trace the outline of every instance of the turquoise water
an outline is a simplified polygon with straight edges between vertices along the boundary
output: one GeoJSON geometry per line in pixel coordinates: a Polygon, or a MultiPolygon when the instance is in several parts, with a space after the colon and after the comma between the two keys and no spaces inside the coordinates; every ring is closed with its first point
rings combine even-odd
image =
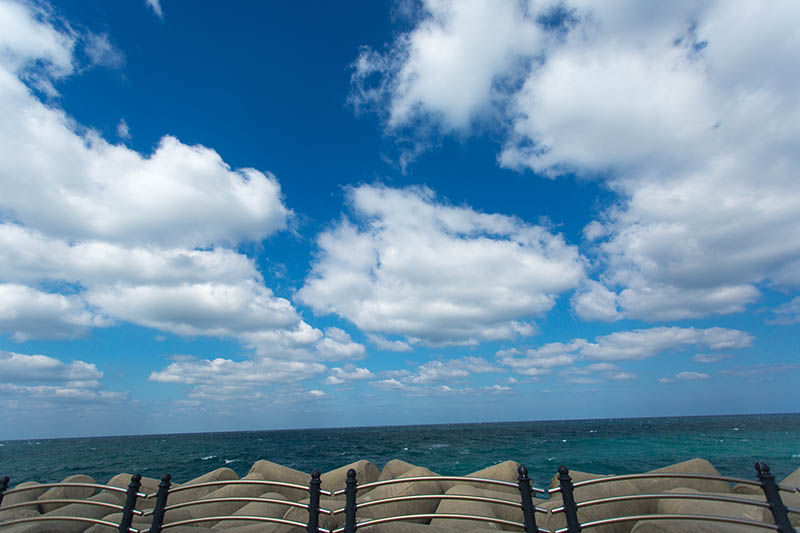
{"type": "Polygon", "coordinates": [[[575,470],[614,474],[642,472],[696,457],[708,458],[722,474],[755,479],[754,462],[765,461],[779,480],[800,467],[800,414],[588,420],[292,430],[0,441],[0,475],[10,475],[13,485],[22,481],[55,482],[75,473],[86,473],[102,483],[119,472],[140,472],[146,476],[159,478],[168,471],[180,483],[224,465],[243,476],[257,459],[267,459],[308,473],[317,468],[323,472],[364,458],[380,467],[395,457],[446,475],[463,475],[511,458],[528,466],[536,486],[547,485],[561,463],[575,470]]]}

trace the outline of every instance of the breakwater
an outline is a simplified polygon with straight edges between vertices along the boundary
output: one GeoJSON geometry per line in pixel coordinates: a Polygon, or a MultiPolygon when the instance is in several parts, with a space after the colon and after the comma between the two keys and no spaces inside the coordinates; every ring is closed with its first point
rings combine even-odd
{"type": "Polygon", "coordinates": [[[101,486],[88,476],[72,476],[57,484],[23,483],[10,490],[6,478],[0,487],[0,530],[18,533],[40,531],[111,531],[132,532],[191,531],[272,532],[351,533],[357,531],[438,533],[473,530],[577,533],[583,529],[610,532],[768,530],[792,533],[800,518],[800,469],[778,483],[763,463],[756,464],[756,479],[739,479],[722,476],[707,460],[695,459],[645,473],[619,476],[608,476],[559,468],[546,488],[533,486],[524,466],[510,460],[461,476],[443,476],[431,470],[399,460],[389,461],[381,470],[364,459],[321,474],[318,470],[308,474],[265,460],[256,461],[242,479],[230,468],[219,468],[183,484],[173,483],[169,473],[160,479],[120,473],[101,486]]]}

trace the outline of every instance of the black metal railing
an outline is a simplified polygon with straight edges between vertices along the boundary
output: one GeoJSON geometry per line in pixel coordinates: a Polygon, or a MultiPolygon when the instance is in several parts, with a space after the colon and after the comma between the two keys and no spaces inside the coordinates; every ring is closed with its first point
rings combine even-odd
{"type": "Polygon", "coordinates": [[[71,516],[57,513],[0,521],[0,530],[19,524],[42,522],[80,522],[90,525],[98,525],[126,533],[157,533],[177,527],[224,521],[239,521],[281,524],[305,529],[309,533],[354,533],[377,525],[408,520],[428,522],[434,519],[479,521],[530,533],[574,533],[605,525],[651,520],[691,520],[738,525],[786,533],[796,533],[789,517],[790,513],[800,514],[800,509],[785,506],[781,497],[782,491],[800,495],[800,488],[778,485],[764,462],[756,464],[758,481],[705,474],[671,473],[634,474],[596,478],[573,483],[568,469],[563,465],[557,470],[559,486],[546,490],[533,487],[526,466],[519,465],[516,483],[493,479],[456,476],[425,476],[398,478],[359,485],[355,469],[348,470],[344,488],[333,492],[322,489],[320,471],[314,471],[307,486],[279,481],[246,479],[197,483],[173,487],[169,473],[163,476],[156,492],[147,494],[141,492],[141,475],[132,475],[128,489],[93,483],[49,483],[9,489],[9,477],[0,479],[0,512],[42,505],[80,504],[122,513],[118,523],[88,516],[71,516]],[[576,500],[575,489],[613,482],[652,479],[676,479],[718,481],[759,487],[764,495],[764,502],[718,494],[670,492],[618,495],[602,498],[576,500]],[[604,517],[580,522],[581,511],[596,506],[645,500],[665,500],[669,499],[732,503],[770,511],[772,523],[734,516],[719,516],[704,514],[648,513],[604,517]],[[520,493],[518,500],[482,495],[440,493],[436,494],[414,494],[383,498],[359,499],[359,493],[390,485],[420,483],[439,482],[495,487],[520,493]],[[195,506],[226,503],[265,503],[306,510],[309,516],[305,522],[274,516],[233,515],[229,514],[170,520],[170,512],[195,506]],[[425,500],[473,502],[518,509],[518,520],[476,514],[443,512],[402,514],[380,513],[387,505],[425,500]],[[308,493],[308,504],[285,499],[262,497],[209,497],[169,503],[170,495],[195,489],[210,489],[242,485],[299,490],[308,493]],[[37,499],[2,506],[4,496],[55,487],[92,489],[97,495],[104,491],[124,497],[124,504],[75,498],[37,499]],[[320,506],[321,495],[335,498],[344,496],[344,507],[328,510],[320,506]],[[552,521],[562,515],[567,527],[549,529],[537,525],[537,515],[552,521]],[[552,498],[560,496],[562,504],[548,509],[534,504],[534,495],[552,498]],[[343,515],[343,525],[329,529],[320,526],[320,514],[332,517],[343,515]],[[137,503],[155,499],[154,508],[147,510],[136,509],[137,503]],[[137,529],[132,524],[136,517],[150,526],[137,529]],[[369,508],[368,516],[359,518],[358,512],[369,508]]]}

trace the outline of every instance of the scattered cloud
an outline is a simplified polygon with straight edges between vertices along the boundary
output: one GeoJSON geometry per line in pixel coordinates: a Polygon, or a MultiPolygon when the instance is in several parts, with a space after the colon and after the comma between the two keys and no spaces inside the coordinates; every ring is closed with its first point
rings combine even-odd
{"type": "MultiPolygon", "coordinates": [[[[523,353],[516,349],[500,350],[496,355],[498,361],[523,375],[536,376],[550,373],[554,367],[571,365],[580,360],[618,361],[643,359],[653,357],[659,354],[698,345],[706,346],[714,350],[749,347],[754,337],[742,331],[722,328],[711,328],[705,329],[670,327],[651,328],[616,332],[608,335],[596,337],[592,343],[585,339],[576,338],[567,343],[556,342],[547,344],[537,349],[529,349],[523,353]]],[[[630,376],[625,373],[619,373],[619,379],[625,379],[630,376]]],[[[596,365],[595,370],[604,368],[596,365]]],[[[568,371],[575,372],[575,368],[568,371]]]]}
{"type": "MultiPolygon", "coordinates": [[[[453,388],[451,384],[468,382],[473,374],[482,373],[498,373],[504,370],[479,357],[468,356],[460,358],[443,360],[432,360],[418,365],[412,370],[405,369],[380,373],[386,379],[370,382],[369,385],[384,390],[398,390],[416,395],[466,393],[475,393],[477,389],[470,387],[453,388]]],[[[486,387],[482,390],[502,391],[498,388],[486,387]]]]}
{"type": "Polygon", "coordinates": [[[117,136],[121,139],[125,140],[129,140],[132,138],[129,127],[125,119],[121,118],[117,125],[116,130],[117,136]]]}
{"type": "Polygon", "coordinates": [[[697,363],[715,363],[727,359],[734,357],[730,354],[716,353],[718,354],[699,353],[693,356],[692,360],[697,363]]]}
{"type": "Polygon", "coordinates": [[[125,62],[125,57],[120,50],[115,47],[110,41],[107,33],[98,34],[92,33],[87,33],[84,37],[84,50],[87,55],[92,66],[101,66],[114,69],[121,68],[125,62]]]}
{"type": "Polygon", "coordinates": [[[210,360],[203,360],[183,358],[170,364],[161,371],[152,372],[148,379],[157,383],[190,385],[194,386],[189,394],[189,398],[219,401],[258,399],[267,397],[268,389],[277,385],[296,383],[316,376],[325,371],[326,367],[319,363],[300,361],[290,361],[266,358],[238,361],[221,357],[210,360]]]}
{"type": "MultiPolygon", "coordinates": [[[[164,136],[151,154],[142,154],[123,145],[109,143],[98,132],[77,123],[53,101],[42,102],[36,91],[57,97],[55,83],[79,69],[76,47],[81,42],[89,64],[118,68],[125,60],[106,35],[76,30],[43,7],[19,3],[3,3],[0,25],[0,109],[4,109],[0,133],[0,287],[4,307],[0,313],[0,330],[19,342],[35,338],[72,338],[88,334],[91,329],[125,321],[185,336],[214,336],[235,338],[262,355],[267,341],[280,340],[271,355],[290,359],[298,353],[308,359],[312,343],[321,340],[320,350],[359,350],[357,343],[339,346],[303,322],[291,302],[272,293],[250,259],[235,248],[240,243],[257,242],[287,227],[293,214],[284,204],[280,187],[274,175],[251,168],[232,169],[211,147],[186,145],[175,137],[164,136]]],[[[131,138],[124,118],[116,129],[121,140],[131,138]]],[[[162,16],[159,2],[150,2],[155,13],[162,16]]]]}
{"type": "Polygon", "coordinates": [[[800,369],[800,363],[791,363],[789,364],[762,364],[746,366],[740,366],[720,371],[720,374],[749,377],[759,375],[783,373],[788,372],[792,372],[800,369]]]}
{"type": "Polygon", "coordinates": [[[108,327],[114,324],[113,320],[93,309],[79,296],[70,294],[47,293],[19,284],[0,283],[0,299],[3,303],[0,307],[0,332],[8,332],[14,341],[21,342],[34,338],[47,339],[71,339],[87,335],[92,328],[108,327]]]}
{"type": "Polygon", "coordinates": [[[601,383],[605,381],[626,381],[633,380],[637,378],[635,374],[623,371],[616,365],[608,363],[597,363],[585,366],[577,366],[565,369],[560,372],[560,375],[564,377],[566,382],[577,384],[594,384],[601,383]]]}
{"type": "MultiPolygon", "coordinates": [[[[797,64],[794,20],[800,15],[798,4],[774,4],[765,9],[722,2],[648,7],[632,2],[598,4],[576,0],[538,4],[484,1],[453,2],[424,0],[410,30],[397,35],[385,50],[362,49],[353,66],[351,100],[358,111],[375,111],[401,145],[411,136],[423,139],[414,149],[434,146],[443,134],[467,135],[479,125],[505,134],[499,158],[501,166],[555,178],[574,175],[603,180],[618,198],[585,228],[584,235],[593,245],[598,277],[575,294],[573,311],[584,320],[614,321],[623,318],[666,321],[740,312],[759,299],[764,283],[793,291],[800,286],[800,220],[800,183],[794,178],[800,155],[794,147],[800,134],[800,115],[793,96],[800,90],[800,78],[785,66],[797,64]]],[[[782,320],[793,321],[796,313],[788,309],[782,320]]]]}
{"type": "Polygon", "coordinates": [[[696,372],[690,371],[685,371],[679,373],[675,375],[675,379],[678,380],[686,381],[701,380],[708,379],[709,375],[705,373],[696,372]]]}
{"type": "Polygon", "coordinates": [[[55,358],[44,355],[28,355],[0,350],[0,370],[1,380],[17,383],[44,382],[63,382],[67,384],[82,383],[96,383],[104,374],[93,364],[78,360],[66,364],[55,358]]]}
{"type": "Polygon", "coordinates": [[[334,327],[330,327],[325,330],[325,337],[318,342],[315,346],[316,352],[324,358],[333,360],[354,359],[364,359],[366,351],[363,345],[353,341],[348,333],[341,329],[334,327]]]}
{"type": "Polygon", "coordinates": [[[790,325],[800,323],[800,295],[777,307],[774,311],[775,318],[771,320],[768,320],[768,323],[786,325],[790,325]]]}
{"type": "Polygon", "coordinates": [[[128,393],[104,390],[100,384],[104,374],[93,364],[80,360],[76,360],[66,363],[56,358],[39,354],[28,355],[0,350],[0,405],[22,413],[45,409],[50,411],[67,409],[77,406],[98,406],[118,403],[128,399],[128,393]]]}
{"type": "Polygon", "coordinates": [[[145,0],[147,5],[153,12],[157,17],[163,20],[164,16],[160,2],[160,0],[145,0]]]}
{"type": "Polygon", "coordinates": [[[389,340],[383,336],[375,334],[368,334],[367,336],[368,340],[380,349],[383,350],[395,352],[410,352],[414,350],[408,343],[400,340],[389,340]]]}
{"type": "Polygon", "coordinates": [[[345,219],[318,236],[319,253],[305,284],[297,294],[298,299],[321,314],[335,313],[349,320],[367,333],[403,335],[407,342],[437,345],[466,345],[485,340],[499,340],[531,335],[536,329],[525,320],[550,310],[560,293],[575,287],[584,275],[583,264],[577,250],[543,227],[529,225],[513,217],[481,213],[466,207],[454,207],[436,201],[431,190],[420,188],[394,189],[382,186],[361,185],[347,192],[357,222],[345,219]]]}
{"type": "Polygon", "coordinates": [[[332,385],[336,385],[345,383],[349,381],[375,378],[375,375],[370,370],[364,367],[356,367],[353,365],[347,365],[343,368],[339,367],[334,367],[330,369],[330,374],[324,383],[332,385]]]}

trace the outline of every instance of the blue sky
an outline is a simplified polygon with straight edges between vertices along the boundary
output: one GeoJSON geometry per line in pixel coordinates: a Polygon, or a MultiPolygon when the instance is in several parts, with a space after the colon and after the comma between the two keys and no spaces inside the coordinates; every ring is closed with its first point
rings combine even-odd
{"type": "Polygon", "coordinates": [[[107,3],[1,1],[0,8],[0,414],[8,438],[367,425],[796,411],[800,401],[800,179],[799,59],[796,3],[700,3],[466,1],[218,4],[143,0],[107,3]]]}

